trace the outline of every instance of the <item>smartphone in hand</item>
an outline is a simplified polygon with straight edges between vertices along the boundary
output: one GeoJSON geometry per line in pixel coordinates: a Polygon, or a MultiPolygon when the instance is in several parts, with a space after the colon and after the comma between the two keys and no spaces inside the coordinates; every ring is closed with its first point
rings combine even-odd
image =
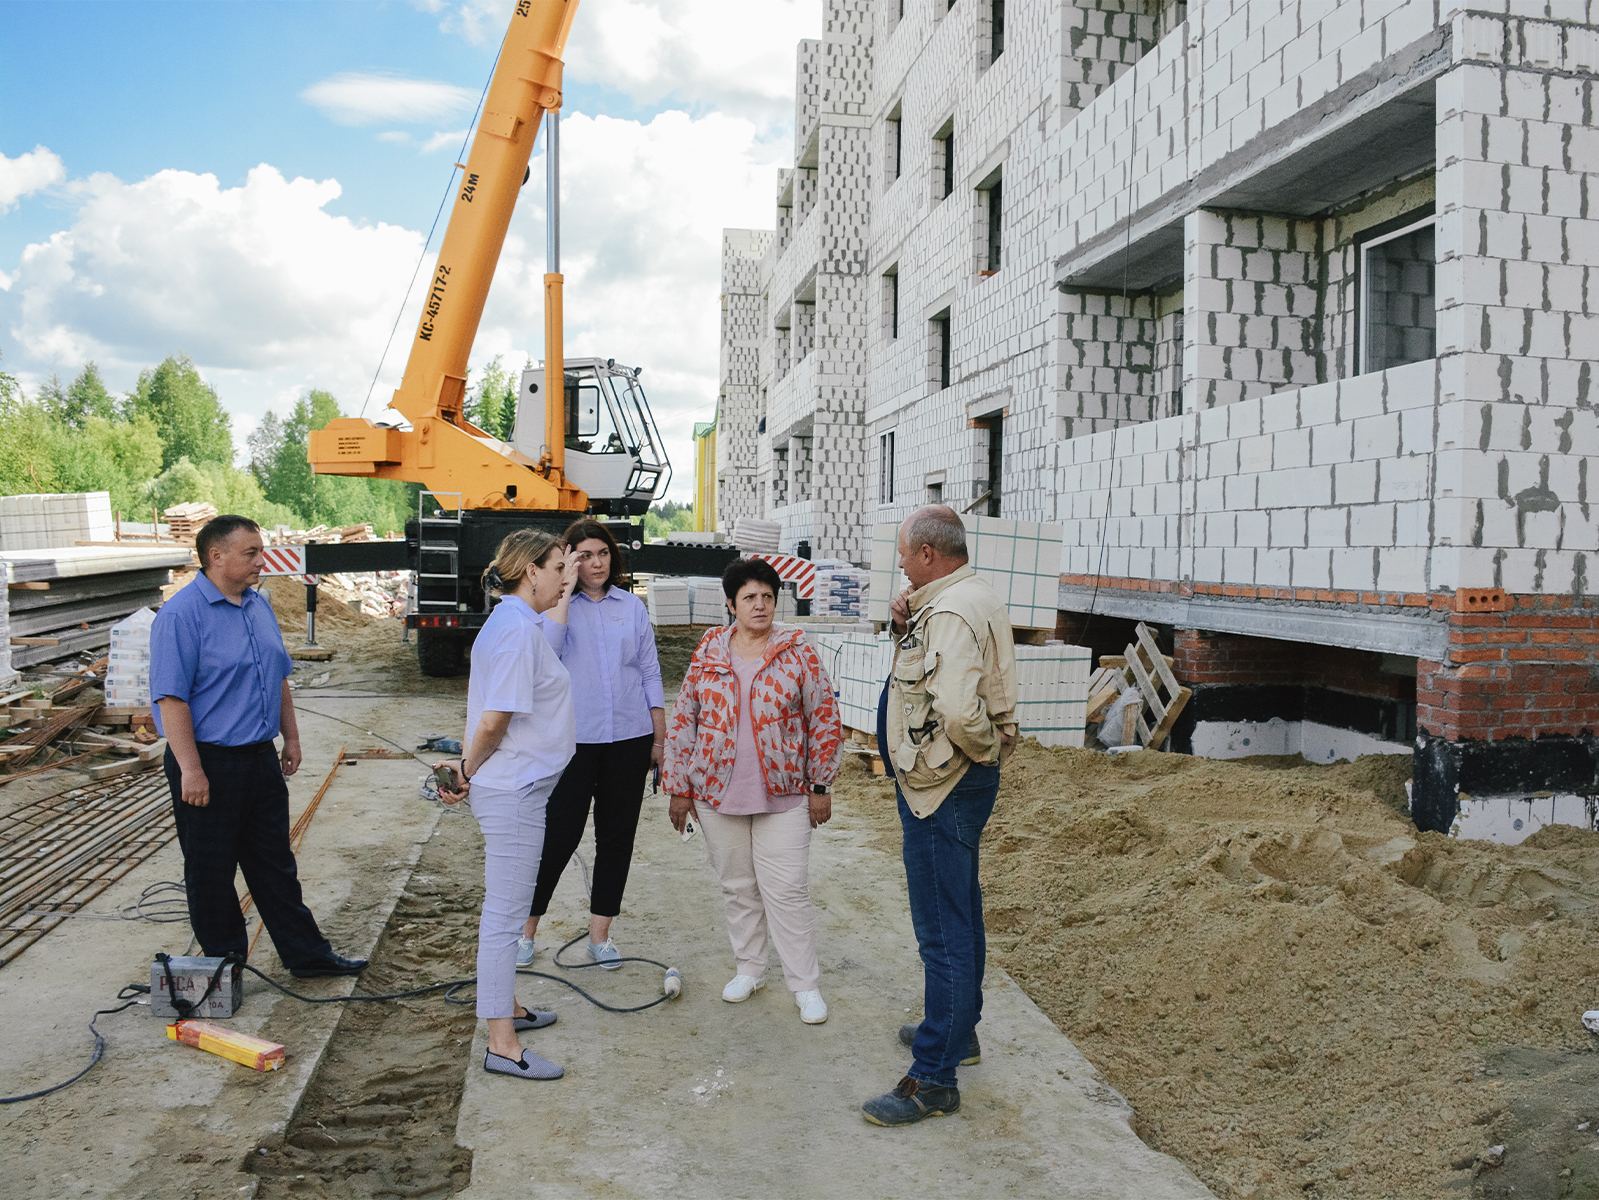
{"type": "Polygon", "coordinates": [[[460,782],[454,769],[446,764],[438,764],[433,769],[433,779],[439,789],[455,792],[460,790],[460,782]]]}

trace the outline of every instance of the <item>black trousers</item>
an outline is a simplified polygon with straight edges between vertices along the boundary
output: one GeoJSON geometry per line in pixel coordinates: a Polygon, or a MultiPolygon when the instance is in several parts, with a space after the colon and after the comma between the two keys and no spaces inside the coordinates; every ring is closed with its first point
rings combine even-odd
{"type": "Polygon", "coordinates": [[[184,856],[184,872],[191,926],[205,956],[246,955],[248,948],[246,928],[234,877],[241,868],[250,894],[284,965],[292,969],[312,963],[332,950],[303,901],[290,839],[288,791],[274,744],[264,741],[248,747],[227,747],[198,743],[199,756],[210,787],[209,805],[198,807],[182,802],[181,770],[169,747],[162,761],[173,799],[177,833],[184,856]]]}
{"type": "Polygon", "coordinates": [[[590,911],[594,916],[615,917],[619,912],[629,870],[654,734],[612,743],[580,744],[552,793],[547,804],[545,840],[530,914],[542,917],[565,868],[578,847],[593,803],[596,855],[591,888],[590,911]]]}

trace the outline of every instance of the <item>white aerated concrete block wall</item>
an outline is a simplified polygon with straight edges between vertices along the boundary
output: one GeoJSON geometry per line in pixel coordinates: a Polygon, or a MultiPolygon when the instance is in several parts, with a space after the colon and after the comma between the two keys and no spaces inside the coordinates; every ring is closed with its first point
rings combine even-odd
{"type": "MultiPolygon", "coordinates": [[[[1054,629],[1061,560],[1062,526],[969,515],[963,517],[970,565],[1007,606],[1013,627],[1054,629]]],[[[889,602],[908,585],[898,566],[898,525],[880,523],[872,528],[869,619],[887,623],[889,602]]]]}

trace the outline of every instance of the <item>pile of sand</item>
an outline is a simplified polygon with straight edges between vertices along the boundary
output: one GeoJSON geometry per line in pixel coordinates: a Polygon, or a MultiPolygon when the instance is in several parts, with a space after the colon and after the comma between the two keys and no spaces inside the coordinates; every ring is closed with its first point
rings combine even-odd
{"type": "MultiPolygon", "coordinates": [[[[1147,751],[1118,757],[1027,743],[1005,767],[999,804],[985,837],[983,865],[991,954],[1136,1107],[1145,1140],[1185,1161],[1222,1197],[1423,1197],[1474,1187],[1473,1160],[1482,1149],[1508,1140],[1516,1160],[1518,1128],[1510,1091],[1493,1064],[1506,1046],[1538,1048],[1559,1057],[1590,1049],[1578,1017],[1599,998],[1599,939],[1590,927],[1599,899],[1599,835],[1557,827],[1510,848],[1419,833],[1399,812],[1411,760],[1381,756],[1326,768],[1295,759],[1220,763],[1147,751]]],[[[879,823],[885,840],[899,838],[889,786],[851,763],[839,788],[840,804],[879,823]]],[[[1525,1181],[1537,1195],[1585,1195],[1553,1160],[1525,1181]]],[[[1547,1117],[1572,1129],[1585,1119],[1575,1098],[1547,1117]]],[[[1493,1168],[1474,1183],[1480,1193],[1495,1177],[1493,1168]]]]}

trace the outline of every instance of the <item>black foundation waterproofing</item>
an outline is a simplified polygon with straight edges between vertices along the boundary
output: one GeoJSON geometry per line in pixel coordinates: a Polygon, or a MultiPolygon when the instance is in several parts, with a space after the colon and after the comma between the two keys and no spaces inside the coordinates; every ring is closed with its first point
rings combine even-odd
{"type": "Polygon", "coordinates": [[[1459,795],[1490,796],[1559,792],[1593,797],[1599,794],[1599,739],[1586,732],[1580,735],[1551,735],[1534,739],[1514,738],[1495,741],[1452,741],[1424,734],[1418,737],[1413,770],[1411,815],[1418,829],[1447,833],[1459,812],[1459,795]]]}

